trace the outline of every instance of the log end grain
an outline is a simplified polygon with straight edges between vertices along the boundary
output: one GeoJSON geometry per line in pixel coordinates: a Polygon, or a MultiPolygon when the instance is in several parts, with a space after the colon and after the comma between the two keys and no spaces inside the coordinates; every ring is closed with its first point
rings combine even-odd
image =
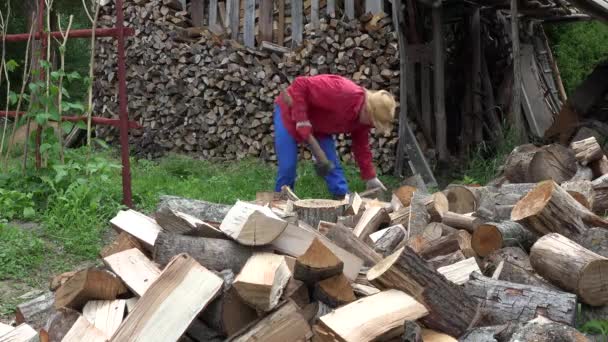
{"type": "Polygon", "coordinates": [[[553,190],[556,185],[553,181],[547,180],[540,183],[518,202],[513,209],[511,215],[511,220],[518,221],[537,214],[544,208],[551,198],[553,190]]]}
{"type": "Polygon", "coordinates": [[[585,302],[593,306],[602,306],[608,304],[608,259],[603,258],[601,259],[592,261],[584,267],[581,271],[578,283],[578,293],[585,302]]]}
{"type": "Polygon", "coordinates": [[[497,250],[503,247],[503,238],[501,233],[497,227],[491,224],[481,224],[475,231],[472,236],[471,244],[476,253],[480,256],[484,257],[497,250]]]}

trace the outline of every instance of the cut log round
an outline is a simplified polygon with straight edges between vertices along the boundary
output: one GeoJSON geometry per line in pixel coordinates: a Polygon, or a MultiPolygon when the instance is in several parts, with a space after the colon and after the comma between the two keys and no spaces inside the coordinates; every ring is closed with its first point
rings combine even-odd
{"type": "Polygon", "coordinates": [[[415,192],[419,190],[417,188],[412,186],[405,185],[400,187],[393,192],[395,195],[400,201],[404,207],[406,207],[410,206],[411,199],[414,193],[415,192]]]}
{"type": "Polygon", "coordinates": [[[608,272],[608,259],[588,250],[571,240],[561,235],[554,233],[541,237],[532,247],[530,255],[530,261],[535,270],[542,276],[563,289],[578,294],[584,303],[594,306],[599,306],[608,304],[608,281],[603,272],[608,272]]]}
{"type": "Polygon", "coordinates": [[[294,211],[298,214],[298,219],[301,220],[314,227],[318,226],[319,221],[336,222],[338,217],[343,215],[346,209],[347,204],[341,201],[314,199],[306,199],[293,202],[294,211]]]}
{"type": "Polygon", "coordinates": [[[432,222],[441,222],[444,213],[449,210],[449,202],[446,195],[441,192],[436,192],[431,195],[425,198],[423,201],[432,222]]]}
{"type": "Polygon", "coordinates": [[[550,144],[542,147],[539,151],[535,153],[530,163],[528,172],[530,173],[532,183],[533,182],[539,182],[547,180],[552,180],[559,184],[572,178],[577,173],[576,159],[573,152],[570,149],[558,144],[550,144]]]}
{"type": "Polygon", "coordinates": [[[162,232],[158,236],[154,249],[154,260],[162,266],[166,265],[174,256],[183,253],[187,253],[202,265],[207,268],[218,271],[229,269],[235,272],[239,272],[252,254],[252,249],[242,246],[235,242],[230,240],[195,237],[190,237],[162,232]]]}
{"type": "Polygon", "coordinates": [[[515,246],[519,246],[526,250],[530,248],[539,237],[532,233],[516,222],[510,221],[505,221],[498,223],[488,223],[482,224],[473,232],[471,243],[473,248],[478,255],[484,257],[493,252],[504,247],[515,246]]]}
{"type": "Polygon", "coordinates": [[[553,291],[538,287],[491,279],[476,273],[472,273],[468,282],[464,285],[466,294],[475,298],[480,301],[488,320],[483,322],[491,325],[495,325],[513,322],[519,322],[524,323],[541,315],[554,321],[571,325],[575,323],[577,308],[576,295],[559,291],[553,291]]]}
{"type": "Polygon", "coordinates": [[[539,183],[534,189],[518,202],[512,212],[511,219],[519,223],[527,229],[539,235],[542,235],[553,232],[559,233],[565,236],[575,238],[583,233],[587,230],[586,224],[599,226],[608,227],[608,222],[607,222],[591,212],[579,203],[563,189],[553,181],[550,180],[539,183]]]}
{"type": "Polygon", "coordinates": [[[529,169],[530,164],[535,154],[539,149],[538,147],[532,144],[525,144],[517,147],[510,153],[505,162],[504,173],[506,178],[513,183],[526,183],[530,182],[529,169]]]}
{"type": "Polygon", "coordinates": [[[342,274],[340,274],[319,282],[314,286],[313,298],[322,302],[333,308],[345,305],[356,300],[356,298],[351,285],[347,278],[342,274]]]}
{"type": "Polygon", "coordinates": [[[398,289],[410,294],[429,309],[429,315],[422,319],[423,323],[430,328],[444,332],[454,336],[459,336],[467,330],[469,325],[474,319],[477,306],[476,301],[464,293],[463,289],[452,283],[436,271],[409,247],[404,247],[384,259],[368,271],[367,276],[368,280],[379,289],[398,289]]]}
{"type": "Polygon", "coordinates": [[[575,153],[575,157],[581,165],[585,166],[594,161],[601,159],[604,155],[601,147],[594,136],[589,138],[572,142],[570,146],[575,153]]]}
{"type": "Polygon", "coordinates": [[[449,227],[445,225],[445,224],[437,222],[432,222],[427,225],[424,230],[422,234],[423,239],[424,238],[428,241],[433,241],[439,239],[442,235],[443,237],[444,227],[449,227]]]}
{"type": "Polygon", "coordinates": [[[446,191],[447,192],[446,197],[448,201],[448,207],[449,211],[460,214],[464,214],[468,213],[473,212],[477,209],[478,205],[478,198],[475,192],[476,189],[473,187],[464,186],[460,185],[450,185],[446,191]]]}
{"type": "Polygon", "coordinates": [[[319,239],[315,238],[312,242],[307,250],[303,255],[299,256],[296,260],[294,271],[294,278],[302,281],[310,285],[312,285],[319,281],[341,274],[344,266],[343,262],[330,251],[319,239]]]}

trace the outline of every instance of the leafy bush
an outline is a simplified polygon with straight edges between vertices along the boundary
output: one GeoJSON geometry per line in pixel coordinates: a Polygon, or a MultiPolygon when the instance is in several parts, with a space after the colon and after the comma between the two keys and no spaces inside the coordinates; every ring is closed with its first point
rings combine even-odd
{"type": "Polygon", "coordinates": [[[561,24],[554,24],[545,26],[560,72],[564,86],[567,92],[571,93],[592,70],[601,61],[608,59],[608,25],[595,21],[583,22],[561,24]]]}
{"type": "Polygon", "coordinates": [[[0,212],[0,219],[6,220],[23,219],[33,219],[35,216],[35,205],[32,198],[34,194],[30,193],[25,193],[15,190],[9,190],[0,188],[0,206],[2,209],[0,212]]]}
{"type": "Polygon", "coordinates": [[[604,320],[591,320],[582,325],[579,329],[582,332],[590,334],[599,334],[605,337],[608,336],[608,321],[604,320]]]}

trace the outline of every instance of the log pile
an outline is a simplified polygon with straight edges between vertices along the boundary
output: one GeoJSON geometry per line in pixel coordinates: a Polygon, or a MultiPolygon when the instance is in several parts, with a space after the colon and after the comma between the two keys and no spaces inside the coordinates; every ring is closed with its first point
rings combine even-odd
{"type": "MultiPolygon", "coordinates": [[[[127,75],[130,118],[139,122],[145,128],[131,131],[131,143],[140,154],[146,156],[157,156],[164,151],[170,151],[193,154],[212,160],[229,160],[256,157],[271,161],[275,160],[273,140],[273,115],[275,98],[296,76],[329,73],[343,75],[370,89],[385,89],[399,97],[399,64],[397,40],[390,24],[390,18],[364,18],[349,22],[333,19],[322,19],[318,30],[306,24],[303,43],[292,51],[266,44],[257,49],[248,49],[219,32],[211,32],[206,28],[189,27],[190,21],[187,12],[172,7],[159,0],[144,1],[127,1],[125,5],[126,26],[136,28],[136,36],[128,38],[127,57],[127,75]]],[[[103,115],[115,117],[118,112],[116,103],[115,44],[112,39],[102,38],[98,43],[96,57],[95,109],[103,115]]],[[[394,166],[397,137],[397,127],[390,136],[372,136],[375,163],[382,172],[389,172],[394,166]]],[[[343,160],[352,160],[349,136],[338,135],[337,147],[343,160]]],[[[110,142],[117,142],[117,132],[115,128],[101,126],[96,128],[98,135],[110,142]]],[[[100,16],[100,26],[110,25],[114,14],[113,3],[104,7],[100,16]]],[[[301,153],[307,160],[312,156],[306,149],[301,153]]],[[[423,137],[418,135],[423,150],[427,150],[423,137]]]]}
{"type": "MultiPolygon", "coordinates": [[[[57,340],[121,341],[126,340],[184,341],[332,341],[423,340],[427,339],[475,341],[480,340],[513,341],[529,334],[549,340],[556,329],[569,332],[577,342],[582,337],[574,331],[579,301],[599,312],[608,307],[608,253],[605,244],[608,223],[572,195],[579,190],[568,185],[575,181],[549,179],[534,183],[514,183],[472,187],[451,186],[431,196],[427,190],[408,185],[386,193],[349,194],[344,200],[301,199],[293,192],[257,194],[256,199],[224,207],[205,202],[176,198],[163,198],[153,217],[131,210],[120,211],[111,221],[112,227],[121,234],[100,253],[104,265],[57,275],[50,283],[50,292],[17,306],[16,327],[0,325],[0,333],[28,338],[50,336],[57,340]],[[508,215],[497,215],[496,206],[511,206],[508,215]],[[380,200],[392,197],[391,203],[380,200]]],[[[602,175],[589,184],[605,184],[602,175]]],[[[563,170],[571,165],[548,163],[563,170]]],[[[574,159],[576,169],[584,159],[574,159]]],[[[547,174],[561,174],[547,169],[547,174]]]]}

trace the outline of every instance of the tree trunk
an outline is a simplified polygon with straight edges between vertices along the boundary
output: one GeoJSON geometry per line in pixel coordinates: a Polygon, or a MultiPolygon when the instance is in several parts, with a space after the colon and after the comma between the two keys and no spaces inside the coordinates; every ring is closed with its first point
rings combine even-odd
{"type": "Polygon", "coordinates": [[[519,201],[513,210],[511,219],[519,223],[527,229],[539,235],[542,235],[554,232],[559,233],[565,236],[575,238],[583,233],[587,230],[586,224],[608,227],[608,222],[607,222],[591,212],[571,197],[567,192],[554,182],[550,180],[542,182],[527,195],[519,201]]]}
{"type": "Polygon", "coordinates": [[[166,210],[165,208],[188,214],[208,223],[221,223],[232,206],[228,205],[220,204],[197,200],[182,198],[174,196],[161,196],[158,206],[156,211],[166,210]]]}
{"type": "Polygon", "coordinates": [[[166,265],[174,256],[184,252],[188,254],[205,267],[213,270],[220,271],[229,269],[236,273],[240,271],[252,254],[252,248],[242,246],[235,242],[229,240],[195,237],[191,237],[161,232],[156,240],[154,252],[154,260],[162,266],[166,265]]]}
{"type": "Polygon", "coordinates": [[[484,257],[495,251],[504,247],[519,246],[527,251],[539,237],[532,233],[516,222],[510,221],[504,221],[499,223],[486,223],[479,226],[473,234],[471,243],[473,248],[478,255],[484,257]]]}
{"type": "Polygon", "coordinates": [[[476,301],[464,293],[463,289],[449,281],[435,270],[409,247],[404,247],[383,260],[368,271],[367,277],[370,282],[380,289],[398,289],[410,294],[426,306],[429,311],[429,315],[423,318],[422,322],[429,327],[456,336],[460,336],[474,319],[477,307],[476,301]]]}
{"type": "Polygon", "coordinates": [[[607,305],[608,301],[608,292],[604,272],[608,272],[608,259],[588,250],[571,240],[561,235],[553,233],[541,237],[533,246],[530,253],[530,261],[535,270],[543,277],[567,291],[576,292],[585,303],[595,306],[607,305]]]}
{"type": "Polygon", "coordinates": [[[493,274],[494,279],[540,287],[551,290],[558,290],[558,288],[536,274],[530,263],[529,255],[522,249],[518,247],[506,247],[489,254],[484,260],[484,274],[493,274]]]}
{"type": "Polygon", "coordinates": [[[294,202],[293,204],[294,210],[298,215],[298,219],[305,222],[313,227],[317,227],[319,221],[336,222],[338,217],[343,215],[346,209],[346,205],[344,202],[331,200],[326,200],[308,199],[294,202]]]}
{"type": "Polygon", "coordinates": [[[473,272],[470,279],[464,286],[466,294],[479,300],[488,319],[487,324],[495,325],[513,322],[519,322],[524,323],[540,315],[544,316],[554,321],[571,325],[575,323],[577,308],[576,295],[564,292],[548,290],[544,288],[492,279],[473,272]]]}
{"type": "Polygon", "coordinates": [[[525,144],[516,147],[509,155],[506,160],[504,166],[504,173],[506,178],[513,183],[529,183],[530,181],[529,169],[532,159],[539,148],[532,144],[525,144]]]}

